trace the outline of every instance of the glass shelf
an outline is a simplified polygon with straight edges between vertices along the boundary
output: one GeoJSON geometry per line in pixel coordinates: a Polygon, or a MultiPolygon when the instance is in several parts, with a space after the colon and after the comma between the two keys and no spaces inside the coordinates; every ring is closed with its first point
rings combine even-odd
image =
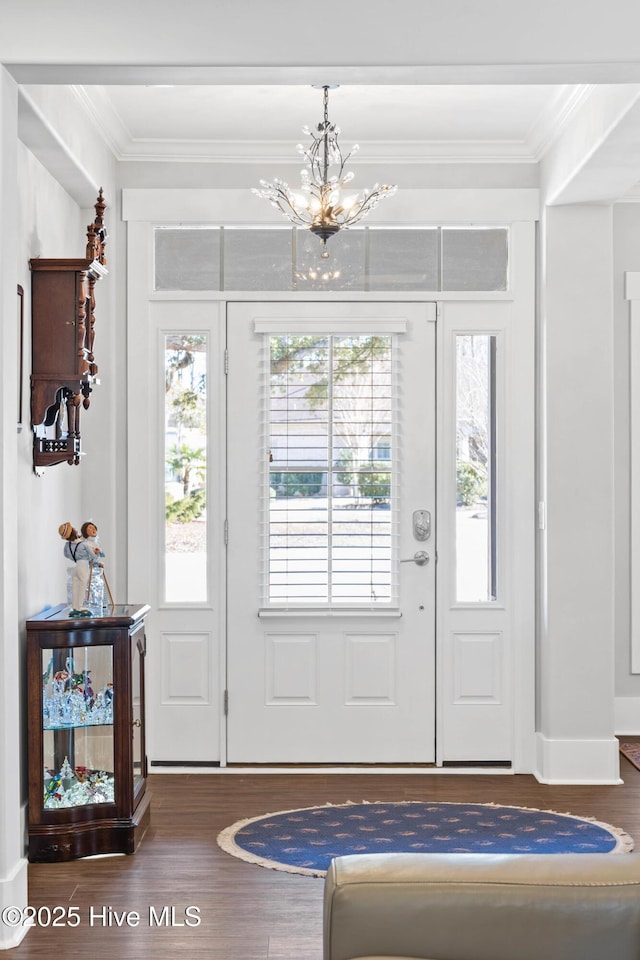
{"type": "Polygon", "coordinates": [[[105,726],[113,726],[113,721],[90,721],[82,723],[67,723],[61,722],[57,724],[43,724],[43,730],[62,730],[85,729],[90,727],[105,726]]]}
{"type": "Polygon", "coordinates": [[[42,739],[44,772],[42,801],[44,810],[76,807],[115,802],[113,646],[109,645],[74,647],[46,647],[42,649],[42,739]]]}
{"type": "Polygon", "coordinates": [[[73,727],[83,728],[84,727],[113,724],[113,690],[106,696],[102,690],[95,696],[90,686],[88,690],[61,690],[49,698],[43,690],[43,729],[67,729],[73,727]]]}

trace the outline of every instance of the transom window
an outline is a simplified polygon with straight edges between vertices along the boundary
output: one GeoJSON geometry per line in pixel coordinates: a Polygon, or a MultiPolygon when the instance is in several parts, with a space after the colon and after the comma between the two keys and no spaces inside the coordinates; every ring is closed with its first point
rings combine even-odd
{"type": "Polygon", "coordinates": [[[284,226],[258,229],[207,226],[159,226],[154,229],[154,287],[155,291],[221,290],[244,291],[475,291],[504,291],[508,289],[508,228],[487,226],[439,226],[419,228],[395,228],[369,227],[342,231],[331,239],[329,260],[321,260],[319,240],[308,231],[284,226]]]}

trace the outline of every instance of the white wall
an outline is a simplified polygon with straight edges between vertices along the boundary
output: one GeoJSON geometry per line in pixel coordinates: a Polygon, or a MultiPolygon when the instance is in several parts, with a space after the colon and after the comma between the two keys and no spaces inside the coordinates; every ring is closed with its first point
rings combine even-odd
{"type": "MultiPolygon", "coordinates": [[[[615,581],[616,693],[617,697],[640,697],[640,674],[631,674],[629,642],[630,632],[630,580],[629,576],[630,538],[629,520],[631,503],[629,432],[630,428],[629,363],[629,303],[624,296],[624,272],[640,272],[640,203],[625,203],[614,206],[614,311],[615,411],[614,436],[616,472],[615,483],[615,538],[616,542],[615,581]]],[[[637,729],[640,733],[640,700],[638,704],[637,729]]]]}
{"type": "Polygon", "coordinates": [[[614,737],[614,580],[613,297],[612,210],[605,206],[572,205],[546,208],[542,224],[542,309],[544,390],[541,429],[541,472],[540,495],[545,504],[546,526],[540,535],[539,674],[539,770],[544,781],[562,779],[577,782],[616,782],[618,774],[618,747],[614,737]]]}
{"type": "MultiPolygon", "coordinates": [[[[20,248],[18,260],[25,292],[25,376],[25,400],[28,410],[30,358],[30,281],[28,261],[31,257],[85,257],[87,225],[95,219],[94,205],[99,187],[103,187],[107,205],[105,220],[110,235],[107,245],[108,276],[96,285],[96,327],[95,352],[100,383],[92,392],[90,409],[81,413],[83,460],[78,469],[60,465],[46,470],[43,478],[35,478],[29,473],[22,491],[30,507],[39,504],[52,510],[49,533],[56,541],[58,524],[68,520],[77,526],[90,517],[97,523],[112,588],[126,582],[124,569],[126,518],[118,509],[117,460],[123,456],[125,426],[121,387],[118,380],[120,364],[115,361],[119,324],[114,321],[117,287],[118,204],[115,183],[115,160],[100,134],[81,109],[78,99],[65,87],[33,88],[25,92],[29,99],[28,126],[22,121],[19,129],[25,143],[19,143],[20,248]],[[53,151],[52,142],[63,146],[53,151]]],[[[40,590],[48,600],[60,594],[59,583],[55,589],[57,565],[49,563],[40,590]]],[[[28,421],[21,444],[21,462],[30,470],[31,440],[28,421]]],[[[35,533],[26,510],[24,535],[28,543],[35,533]]],[[[26,609],[34,612],[34,600],[26,598],[26,609]]],[[[120,328],[124,330],[124,314],[119,311],[120,328]]]]}
{"type": "MultiPolygon", "coordinates": [[[[125,188],[247,189],[258,185],[261,179],[283,178],[293,185],[299,182],[300,162],[292,139],[291,157],[285,162],[246,163],[168,162],[125,161],[118,165],[118,183],[125,188]]],[[[379,183],[399,182],[403,191],[416,189],[503,189],[534,188],[538,186],[538,169],[534,163],[452,163],[404,164],[393,172],[387,164],[359,163],[352,163],[358,184],[364,186],[379,183]]],[[[292,137],[297,136],[297,131],[292,131],[292,137]]]]}
{"type": "MultiPolygon", "coordinates": [[[[19,280],[25,291],[24,382],[25,425],[18,439],[19,454],[17,495],[19,544],[38,544],[38,550],[19,550],[19,602],[21,618],[35,613],[45,605],[64,601],[65,564],[57,530],[61,522],[70,521],[77,526],[81,523],[82,485],[81,468],[69,468],[66,464],[47,469],[41,478],[33,473],[29,401],[29,377],[31,366],[31,281],[28,260],[33,257],[84,256],[84,218],[81,211],[69,196],[24,146],[18,143],[18,184],[19,212],[17,256],[19,280]]],[[[86,418],[89,427],[90,412],[86,418]]]]}
{"type": "MultiPolygon", "coordinates": [[[[0,406],[3,412],[0,422],[0,546],[2,553],[2,567],[0,575],[0,767],[0,904],[26,904],[27,876],[24,855],[24,783],[21,759],[21,735],[23,708],[21,692],[24,660],[19,642],[18,573],[16,560],[19,551],[15,495],[18,474],[15,437],[18,412],[17,396],[18,338],[15,234],[18,220],[16,190],[17,152],[14,132],[17,120],[17,89],[5,71],[0,68],[0,207],[2,214],[0,218],[0,355],[3,359],[3,374],[0,380],[0,406]]],[[[11,946],[20,941],[23,931],[0,924],[0,948],[11,946]]]]}
{"type": "Polygon", "coordinates": [[[624,279],[625,272],[640,272],[640,203],[621,203],[614,206],[614,324],[615,402],[614,439],[616,472],[615,478],[615,626],[616,662],[616,731],[621,734],[640,734],[640,674],[631,673],[630,637],[631,633],[630,522],[633,490],[630,473],[630,302],[625,300],[624,279]]]}
{"type": "MultiPolygon", "coordinates": [[[[3,569],[0,581],[0,606],[3,622],[0,632],[0,780],[0,905],[26,903],[26,818],[27,784],[25,703],[23,699],[26,638],[24,620],[47,605],[64,602],[66,595],[66,566],[57,529],[64,520],[79,524],[90,515],[105,517],[105,541],[116,543],[114,437],[118,429],[124,434],[124,425],[114,422],[112,407],[119,388],[113,383],[104,391],[95,391],[91,408],[83,417],[82,432],[94,460],[85,459],[80,467],[54,466],[38,477],[33,474],[29,379],[31,367],[31,310],[29,258],[36,257],[85,257],[86,228],[96,213],[82,208],[18,139],[18,91],[12,79],[0,68],[0,354],[3,358],[2,393],[0,492],[0,542],[3,553],[3,569]],[[18,401],[18,361],[17,283],[24,288],[24,319],[23,430],[17,433],[18,401]]],[[[96,356],[103,353],[108,376],[114,369],[113,294],[97,308],[96,356]]],[[[113,160],[95,133],[85,127],[86,141],[95,140],[92,154],[87,141],[87,157],[94,157],[94,176],[103,178],[107,197],[115,195],[113,160]]],[[[0,948],[15,945],[23,931],[0,924],[0,948]]],[[[83,118],[77,117],[76,130],[82,129],[83,118]]]]}

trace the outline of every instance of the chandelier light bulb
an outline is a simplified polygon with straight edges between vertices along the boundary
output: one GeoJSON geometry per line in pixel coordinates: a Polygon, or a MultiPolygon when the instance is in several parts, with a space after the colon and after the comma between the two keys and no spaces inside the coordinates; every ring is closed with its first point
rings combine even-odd
{"type": "Polygon", "coordinates": [[[307,147],[297,144],[297,152],[307,160],[307,167],[301,171],[301,193],[293,193],[287,183],[277,178],[271,182],[260,180],[260,189],[253,189],[253,193],[268,201],[294,224],[308,229],[320,239],[323,247],[321,257],[326,260],[329,256],[326,244],[329,238],[340,231],[348,229],[369,213],[383,199],[396,193],[397,186],[375,184],[372,190],[364,190],[361,194],[352,196],[340,203],[341,189],[354,178],[353,172],[344,173],[345,164],[359,149],[357,144],[344,157],[339,142],[340,128],[328,120],[328,97],[329,85],[324,85],[323,90],[324,118],[312,131],[308,125],[303,128],[303,133],[311,137],[311,144],[307,147]],[[337,171],[330,175],[331,167],[337,171]]]}

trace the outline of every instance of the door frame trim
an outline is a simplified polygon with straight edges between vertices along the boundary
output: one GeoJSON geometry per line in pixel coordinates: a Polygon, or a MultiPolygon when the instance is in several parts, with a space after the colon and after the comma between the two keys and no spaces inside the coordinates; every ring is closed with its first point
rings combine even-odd
{"type": "MultiPolygon", "coordinates": [[[[522,407],[518,415],[526,429],[512,438],[522,449],[522,463],[526,465],[528,501],[524,516],[511,515],[523,542],[523,573],[516,591],[517,618],[523,629],[522,640],[514,650],[512,674],[514,704],[512,773],[534,773],[536,768],[535,701],[535,613],[535,559],[536,537],[533,517],[535,498],[535,221],[529,220],[510,222],[511,289],[503,293],[456,294],[438,293],[366,292],[349,293],[251,292],[236,293],[229,291],[190,294],[152,293],[150,280],[152,267],[151,246],[153,221],[128,218],[129,279],[127,290],[127,315],[138,319],[127,326],[127,347],[146,335],[145,317],[151,301],[162,300],[219,302],[221,313],[226,312],[226,303],[236,301],[336,302],[341,300],[369,303],[399,302],[512,301],[518,322],[514,327],[518,332],[516,352],[530,358],[530,365],[521,381],[527,387],[516,392],[516,402],[522,407]]],[[[148,457],[150,442],[129,424],[127,480],[127,528],[132,520],[128,492],[135,481],[135,468],[148,457]]],[[[134,538],[130,538],[128,549],[127,595],[138,597],[147,593],[146,579],[141,574],[134,538]]],[[[226,719],[222,714],[223,695],[226,685],[226,646],[221,643],[219,688],[221,725],[220,764],[226,766],[226,719]]],[[[130,364],[127,375],[128,405],[125,416],[140,399],[136,373],[130,364]]],[[[221,452],[226,452],[226,397],[221,395],[219,410],[224,427],[221,452]]],[[[226,550],[222,541],[213,547],[217,552],[221,570],[226,571],[226,550]]],[[[441,664],[440,637],[436,628],[436,656],[441,664]]],[[[226,608],[218,625],[226,637],[226,608]]],[[[436,721],[436,757],[441,726],[436,721]]],[[[143,191],[155,195],[163,191],[143,191]]]]}

